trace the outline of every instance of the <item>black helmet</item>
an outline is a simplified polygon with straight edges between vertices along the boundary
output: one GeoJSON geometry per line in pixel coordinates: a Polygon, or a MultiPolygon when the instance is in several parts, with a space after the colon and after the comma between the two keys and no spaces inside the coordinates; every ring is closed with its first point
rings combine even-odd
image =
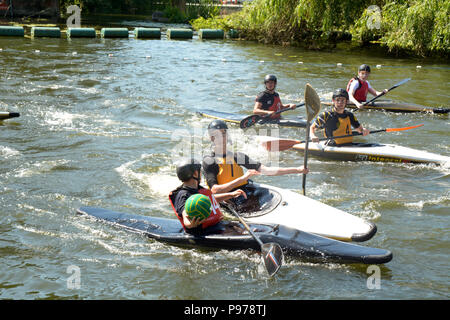
{"type": "Polygon", "coordinates": [[[195,172],[196,171],[200,171],[201,169],[201,163],[195,159],[193,158],[184,159],[180,161],[177,165],[176,172],[179,179],[184,182],[189,180],[194,177],[193,176],[195,172]]]}
{"type": "Polygon", "coordinates": [[[277,81],[277,77],[276,76],[272,74],[269,74],[265,76],[264,80],[264,84],[265,84],[269,81],[274,81],[276,85],[277,81]]]}
{"type": "Polygon", "coordinates": [[[359,67],[358,72],[360,71],[364,71],[371,72],[371,70],[370,66],[366,64],[363,64],[359,67]]]}
{"type": "Polygon", "coordinates": [[[338,89],[333,92],[332,99],[334,100],[338,97],[344,97],[348,100],[349,100],[349,96],[347,91],[345,89],[339,88],[341,89],[338,89]]]}
{"type": "Polygon", "coordinates": [[[222,120],[213,120],[208,126],[208,132],[211,133],[211,131],[222,129],[223,129],[227,130],[228,128],[227,124],[222,120]]]}

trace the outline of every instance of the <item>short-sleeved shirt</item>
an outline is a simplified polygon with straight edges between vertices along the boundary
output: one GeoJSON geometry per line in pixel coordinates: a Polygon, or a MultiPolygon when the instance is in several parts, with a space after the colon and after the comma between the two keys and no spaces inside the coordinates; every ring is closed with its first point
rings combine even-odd
{"type": "MultiPolygon", "coordinates": [[[[207,183],[211,189],[214,184],[219,184],[218,179],[218,175],[221,170],[220,166],[231,166],[236,165],[241,166],[247,169],[259,170],[261,166],[261,163],[257,161],[254,161],[245,154],[240,152],[232,153],[231,152],[227,154],[227,159],[231,159],[233,161],[228,161],[228,160],[224,163],[217,160],[218,156],[213,153],[210,155],[204,157],[202,165],[204,175],[207,183]]],[[[226,155],[221,155],[220,158],[226,158],[226,155]]]]}
{"type": "MultiPolygon", "coordinates": [[[[271,93],[267,91],[264,91],[259,93],[255,100],[255,101],[260,103],[262,104],[261,109],[264,110],[277,111],[281,110],[281,100],[278,93],[277,92],[271,93]]],[[[273,118],[279,118],[280,116],[278,113],[277,115],[273,115],[273,118]]]]}

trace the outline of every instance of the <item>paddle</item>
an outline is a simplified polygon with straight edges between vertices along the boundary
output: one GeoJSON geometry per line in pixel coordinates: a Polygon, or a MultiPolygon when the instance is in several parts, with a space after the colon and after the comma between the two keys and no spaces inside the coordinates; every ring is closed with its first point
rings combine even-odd
{"type": "Polygon", "coordinates": [[[356,111],[361,109],[365,106],[374,101],[380,97],[386,94],[390,91],[407,82],[410,80],[411,80],[411,78],[407,78],[399,82],[390,88],[385,92],[382,92],[380,95],[376,96],[372,99],[362,104],[361,107],[356,110],[356,111]]]}
{"type": "Polygon", "coordinates": [[[20,114],[16,112],[0,112],[0,119],[6,119],[18,117],[20,116],[20,114]]]}
{"type": "MultiPolygon", "coordinates": [[[[304,154],[304,168],[307,169],[308,152],[309,138],[311,121],[315,118],[320,111],[321,105],[320,99],[316,92],[308,82],[305,88],[305,101],[307,117],[306,136],[306,142],[304,154]]],[[[302,184],[303,195],[305,195],[306,175],[307,174],[303,173],[303,177],[302,184]]]]}
{"type": "Polygon", "coordinates": [[[257,123],[262,124],[266,122],[270,119],[273,114],[279,114],[286,111],[292,110],[298,107],[305,105],[305,103],[301,103],[296,105],[295,108],[287,108],[280,110],[279,110],[272,114],[263,116],[254,114],[249,116],[245,118],[240,121],[240,128],[243,129],[247,128],[257,123]]]}
{"type": "MultiPolygon", "coordinates": [[[[266,150],[271,151],[283,151],[287,150],[291,148],[296,144],[305,143],[305,140],[302,141],[289,139],[277,139],[279,140],[267,141],[262,143],[266,150]],[[271,144],[274,143],[274,145],[271,144]]],[[[423,126],[423,124],[408,127],[396,128],[388,128],[371,131],[368,133],[370,134],[382,132],[394,132],[408,130],[423,126]]],[[[353,134],[338,136],[326,138],[320,138],[319,141],[324,141],[337,138],[342,138],[356,136],[363,134],[355,131],[353,134]]]]}
{"type": "Polygon", "coordinates": [[[276,243],[270,242],[272,243],[263,243],[259,238],[250,228],[240,215],[230,206],[229,209],[239,220],[243,224],[245,228],[257,242],[260,245],[261,249],[262,258],[266,269],[270,277],[271,277],[278,271],[282,264],[283,257],[283,253],[281,247],[276,243]]]}

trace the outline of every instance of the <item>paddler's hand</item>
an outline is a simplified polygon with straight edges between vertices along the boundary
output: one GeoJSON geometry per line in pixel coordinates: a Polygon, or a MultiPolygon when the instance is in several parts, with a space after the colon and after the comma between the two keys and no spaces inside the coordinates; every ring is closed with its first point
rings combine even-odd
{"type": "Polygon", "coordinates": [[[358,109],[363,109],[364,107],[362,103],[359,103],[356,105],[358,109]]]}
{"type": "Polygon", "coordinates": [[[301,166],[297,168],[299,174],[305,174],[309,173],[309,169],[307,168],[303,168],[305,167],[301,166]]]}
{"type": "Polygon", "coordinates": [[[233,198],[238,198],[236,197],[242,196],[246,199],[247,199],[247,195],[246,194],[243,190],[239,189],[236,190],[231,193],[233,198]]]}
{"type": "Polygon", "coordinates": [[[370,132],[371,131],[365,128],[363,128],[361,133],[362,133],[363,136],[367,136],[370,132]]]}
{"type": "Polygon", "coordinates": [[[320,140],[319,139],[317,136],[311,136],[311,141],[315,143],[319,143],[320,140]]]}
{"type": "Polygon", "coordinates": [[[246,181],[251,177],[255,175],[259,175],[262,174],[258,171],[253,169],[248,170],[245,174],[244,177],[244,178],[246,181]]]}
{"type": "Polygon", "coordinates": [[[190,224],[188,225],[184,225],[188,228],[194,228],[198,226],[202,223],[202,219],[201,221],[200,217],[194,217],[196,218],[191,218],[193,219],[188,221],[190,221],[190,224]]]}
{"type": "Polygon", "coordinates": [[[294,104],[289,104],[288,107],[289,108],[293,110],[296,109],[296,105],[294,104]]]}

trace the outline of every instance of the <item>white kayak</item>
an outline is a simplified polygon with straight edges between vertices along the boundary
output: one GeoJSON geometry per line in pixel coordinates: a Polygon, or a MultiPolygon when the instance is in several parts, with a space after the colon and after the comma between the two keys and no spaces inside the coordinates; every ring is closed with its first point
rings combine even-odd
{"type": "MultiPolygon", "coordinates": [[[[255,192],[251,192],[247,193],[248,199],[243,206],[236,205],[234,207],[245,220],[251,223],[266,224],[277,224],[326,237],[343,241],[354,241],[358,242],[365,241],[373,237],[377,230],[375,224],[366,220],[297,193],[292,191],[263,184],[250,183],[250,189],[254,188],[255,192]]],[[[223,206],[226,207],[231,203],[229,202],[223,206]]]]}
{"type": "MultiPolygon", "coordinates": [[[[385,162],[416,163],[433,163],[438,165],[442,165],[446,163],[450,163],[450,157],[410,148],[391,144],[367,143],[356,143],[346,146],[326,146],[324,142],[316,143],[312,143],[310,142],[308,146],[308,154],[318,157],[327,159],[345,161],[362,161],[385,162]]],[[[305,146],[304,142],[293,146],[292,149],[304,152],[305,146]]]]}

